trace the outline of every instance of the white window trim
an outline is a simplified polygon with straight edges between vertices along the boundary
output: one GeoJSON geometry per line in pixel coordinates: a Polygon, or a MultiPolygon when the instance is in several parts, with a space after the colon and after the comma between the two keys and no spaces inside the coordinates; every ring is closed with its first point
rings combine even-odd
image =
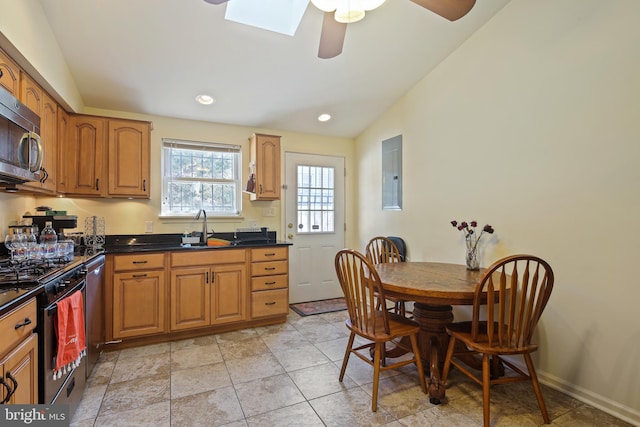
{"type": "Polygon", "coordinates": [[[200,149],[204,151],[224,151],[237,153],[235,168],[237,175],[235,180],[237,184],[235,193],[236,205],[236,214],[231,214],[227,213],[221,214],[217,214],[214,212],[207,211],[208,216],[217,220],[225,220],[236,221],[243,218],[242,213],[242,174],[241,170],[242,160],[242,149],[240,145],[198,141],[168,138],[162,138],[161,157],[161,179],[162,183],[161,196],[161,211],[158,218],[179,220],[184,219],[192,219],[197,212],[182,213],[165,213],[163,209],[164,204],[163,202],[166,196],[165,167],[165,147],[180,146],[191,149],[200,149]]]}

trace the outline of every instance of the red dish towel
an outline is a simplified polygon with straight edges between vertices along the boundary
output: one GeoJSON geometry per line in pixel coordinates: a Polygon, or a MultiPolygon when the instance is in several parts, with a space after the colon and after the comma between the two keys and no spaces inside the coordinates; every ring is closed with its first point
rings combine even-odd
{"type": "Polygon", "coordinates": [[[57,379],[79,365],[81,359],[86,353],[85,332],[83,302],[83,297],[81,291],[78,291],[73,294],[63,299],[57,303],[57,315],[55,321],[55,326],[57,337],[57,347],[55,359],[55,366],[53,378],[57,379]]]}

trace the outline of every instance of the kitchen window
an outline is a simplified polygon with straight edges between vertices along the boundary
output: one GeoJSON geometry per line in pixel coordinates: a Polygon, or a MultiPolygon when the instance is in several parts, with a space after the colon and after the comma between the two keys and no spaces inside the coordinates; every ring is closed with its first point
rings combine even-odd
{"type": "Polygon", "coordinates": [[[209,216],[239,216],[241,211],[241,149],[240,145],[233,145],[169,139],[163,138],[162,163],[163,184],[162,189],[162,216],[188,216],[195,215],[200,209],[204,209],[209,216]]]}

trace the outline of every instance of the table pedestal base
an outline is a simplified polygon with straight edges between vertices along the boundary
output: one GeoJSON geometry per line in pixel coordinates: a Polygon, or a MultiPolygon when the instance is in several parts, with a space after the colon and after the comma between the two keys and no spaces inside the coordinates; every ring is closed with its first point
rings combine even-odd
{"type": "Polygon", "coordinates": [[[420,325],[420,329],[418,340],[421,354],[424,366],[429,366],[429,373],[428,390],[431,404],[440,404],[445,395],[445,387],[441,380],[441,369],[443,365],[449,340],[449,336],[446,332],[446,326],[453,322],[454,317],[452,310],[452,306],[448,305],[437,306],[415,303],[413,313],[414,320],[420,325]]]}

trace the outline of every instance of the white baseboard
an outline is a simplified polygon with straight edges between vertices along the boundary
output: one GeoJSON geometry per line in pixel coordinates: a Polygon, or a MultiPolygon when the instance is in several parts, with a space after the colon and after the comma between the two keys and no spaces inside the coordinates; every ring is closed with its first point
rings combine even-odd
{"type": "Polygon", "coordinates": [[[542,371],[536,370],[540,382],[548,386],[564,393],[572,397],[624,421],[640,427],[640,411],[617,402],[559,378],[542,371]]]}

